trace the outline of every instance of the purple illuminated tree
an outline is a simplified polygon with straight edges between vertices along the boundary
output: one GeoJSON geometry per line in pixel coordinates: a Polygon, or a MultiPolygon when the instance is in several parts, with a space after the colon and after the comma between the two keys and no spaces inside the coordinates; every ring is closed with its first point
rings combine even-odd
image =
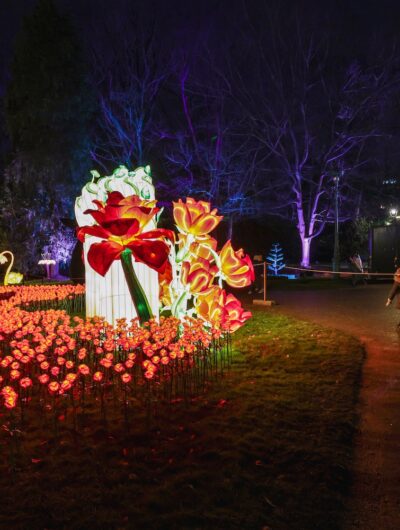
{"type": "Polygon", "coordinates": [[[166,193],[195,196],[211,202],[225,218],[227,225],[228,238],[232,237],[235,218],[256,217],[262,212],[262,190],[258,181],[258,168],[257,147],[246,132],[248,125],[247,120],[236,104],[233,96],[228,73],[218,64],[218,54],[210,53],[211,43],[201,42],[190,54],[186,54],[178,64],[172,81],[178,118],[163,131],[163,143],[168,172],[171,177],[166,193]]]}
{"type": "Polygon", "coordinates": [[[139,5],[120,0],[120,10],[109,10],[105,23],[104,18],[90,29],[90,45],[92,52],[93,79],[96,84],[100,111],[95,148],[91,157],[104,168],[111,169],[122,162],[130,167],[140,164],[155,164],[164,198],[191,195],[211,201],[228,220],[228,233],[232,235],[234,218],[257,215],[262,210],[262,191],[257,179],[260,174],[257,165],[261,161],[256,155],[258,148],[249,136],[247,120],[234,100],[229,72],[225,67],[225,54],[229,52],[235,32],[225,27],[227,13],[216,4],[211,21],[209,12],[195,6],[184,8],[182,12],[158,6],[156,11],[148,4],[139,5]]]}
{"type": "Polygon", "coordinates": [[[311,244],[335,218],[335,200],[338,200],[339,221],[353,218],[359,196],[358,180],[360,168],[368,162],[367,148],[381,133],[378,122],[389,93],[398,82],[391,74],[391,60],[384,60],[370,66],[361,66],[356,60],[347,66],[331,56],[327,39],[303,26],[299,19],[283,22],[283,16],[271,21],[267,31],[259,32],[253,27],[254,38],[253,45],[248,52],[254,62],[246,77],[237,73],[243,107],[251,116],[253,137],[264,153],[272,153],[271,164],[265,174],[272,184],[269,200],[269,212],[295,222],[301,242],[302,255],[301,264],[307,268],[310,263],[311,244]]]}

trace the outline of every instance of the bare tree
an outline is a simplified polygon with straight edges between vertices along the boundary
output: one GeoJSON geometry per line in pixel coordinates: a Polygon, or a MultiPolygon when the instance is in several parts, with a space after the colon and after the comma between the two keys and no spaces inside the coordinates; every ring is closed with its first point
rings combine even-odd
{"type": "Polygon", "coordinates": [[[203,42],[191,55],[184,56],[176,69],[171,90],[175,93],[178,118],[163,135],[168,171],[172,177],[172,184],[168,184],[170,192],[195,196],[210,201],[226,219],[228,236],[232,237],[235,220],[246,217],[255,217],[261,213],[263,205],[260,201],[262,194],[258,184],[258,164],[257,147],[246,132],[248,125],[246,117],[239,112],[231,93],[232,88],[227,78],[218,64],[218,58],[209,52],[207,44],[203,42]]]}
{"type": "Polygon", "coordinates": [[[356,62],[346,66],[331,56],[327,39],[307,30],[298,19],[285,29],[282,21],[270,20],[270,27],[258,37],[255,29],[253,45],[251,50],[253,66],[246,77],[237,73],[237,83],[240,88],[240,101],[252,122],[252,135],[265,152],[273,154],[266,175],[273,183],[268,203],[270,212],[294,221],[298,229],[302,251],[301,266],[309,267],[311,244],[335,218],[335,196],[340,201],[339,210],[340,222],[354,216],[359,196],[357,177],[359,168],[368,161],[367,147],[369,142],[381,134],[377,123],[388,94],[398,81],[391,76],[391,59],[365,67],[356,62]]]}
{"type": "Polygon", "coordinates": [[[145,13],[134,11],[129,7],[124,11],[111,12],[106,24],[97,29],[97,37],[93,36],[91,42],[91,61],[94,79],[98,94],[99,114],[95,147],[92,151],[92,158],[105,169],[123,163],[129,166],[148,164],[148,154],[154,139],[153,130],[155,109],[160,90],[169,72],[169,54],[171,50],[163,49],[159,37],[162,31],[157,16],[149,17],[150,23],[145,20],[145,13]]]}

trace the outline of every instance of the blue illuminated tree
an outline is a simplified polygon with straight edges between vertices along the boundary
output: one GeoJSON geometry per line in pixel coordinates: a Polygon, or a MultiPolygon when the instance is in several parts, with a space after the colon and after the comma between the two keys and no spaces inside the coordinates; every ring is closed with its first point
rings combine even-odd
{"type": "Polygon", "coordinates": [[[279,243],[274,243],[267,257],[268,268],[276,277],[285,266],[283,252],[281,247],[279,243]]]}
{"type": "Polygon", "coordinates": [[[151,151],[158,139],[154,134],[155,124],[159,121],[160,107],[160,93],[171,70],[171,46],[165,46],[163,40],[166,30],[163,18],[164,11],[154,10],[149,15],[149,7],[127,2],[119,13],[110,13],[107,19],[102,18],[96,25],[96,32],[89,43],[93,80],[99,104],[99,113],[97,117],[95,142],[91,154],[93,161],[105,170],[110,170],[122,163],[129,167],[151,164],[154,160],[151,151]]]}

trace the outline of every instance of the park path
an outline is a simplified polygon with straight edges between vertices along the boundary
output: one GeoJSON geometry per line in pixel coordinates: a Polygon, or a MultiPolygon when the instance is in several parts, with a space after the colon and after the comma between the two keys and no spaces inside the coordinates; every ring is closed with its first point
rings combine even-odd
{"type": "Polygon", "coordinates": [[[400,342],[396,326],[400,319],[400,312],[395,309],[394,304],[386,309],[385,303],[390,286],[386,284],[351,287],[325,290],[271,290],[268,294],[268,298],[276,300],[279,305],[273,307],[272,310],[342,330],[357,336],[365,346],[367,355],[364,365],[360,398],[360,409],[361,419],[356,438],[355,475],[345,530],[400,530],[400,342]]]}

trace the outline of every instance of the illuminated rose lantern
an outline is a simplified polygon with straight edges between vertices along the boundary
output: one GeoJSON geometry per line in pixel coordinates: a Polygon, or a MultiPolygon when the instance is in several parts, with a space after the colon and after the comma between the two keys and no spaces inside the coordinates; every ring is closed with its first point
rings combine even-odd
{"type": "Polygon", "coordinates": [[[96,171],[92,172],[92,180],[83,187],[81,196],[76,199],[75,214],[79,228],[78,237],[83,241],[84,249],[86,293],[86,316],[102,316],[111,324],[116,324],[117,319],[125,318],[129,320],[138,317],[142,322],[151,317],[159,318],[159,292],[158,273],[163,273],[167,264],[168,248],[164,237],[168,231],[156,229],[156,220],[159,210],[156,206],[154,189],[149,166],[137,168],[134,172],[121,165],[111,176],[101,177],[96,171]]]}
{"type": "Polygon", "coordinates": [[[241,249],[235,251],[228,240],[219,251],[217,240],[210,235],[224,217],[217,215],[217,209],[211,209],[211,203],[187,197],[185,202],[180,199],[173,203],[173,214],[178,233],[175,244],[170,245],[170,265],[160,277],[160,292],[162,309],[183,321],[187,315],[204,321],[205,326],[223,331],[234,332],[238,329],[251,317],[251,313],[243,309],[238,299],[232,294],[228,294],[223,287],[224,283],[235,289],[247,287],[254,281],[254,268],[248,255],[241,249]]]}

